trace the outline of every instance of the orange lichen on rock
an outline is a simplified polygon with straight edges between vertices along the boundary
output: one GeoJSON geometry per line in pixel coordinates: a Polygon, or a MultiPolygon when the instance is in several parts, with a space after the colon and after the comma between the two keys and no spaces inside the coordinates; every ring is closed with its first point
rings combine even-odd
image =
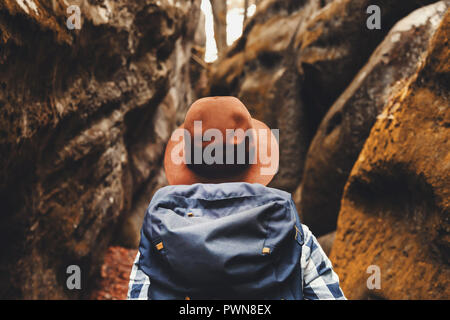
{"type": "Polygon", "coordinates": [[[418,9],[397,23],[373,53],[366,65],[361,69],[350,84],[330,108],[322,120],[309,147],[304,169],[302,183],[298,191],[301,195],[301,199],[298,203],[299,211],[303,221],[317,237],[330,232],[336,229],[336,224],[344,188],[349,176],[350,172],[362,149],[378,116],[396,93],[403,88],[412,76],[416,74],[429,47],[429,43],[450,4],[439,2],[418,9]]]}
{"type": "Polygon", "coordinates": [[[449,155],[450,145],[449,116],[450,52],[447,45],[450,32],[450,13],[447,13],[432,41],[424,64],[412,80],[387,106],[379,117],[352,171],[344,192],[338,223],[338,229],[331,256],[335,268],[340,277],[343,289],[347,297],[352,299],[373,298],[396,299],[450,299],[450,268],[449,264],[450,240],[450,225],[449,221],[450,205],[450,176],[449,155]],[[366,269],[373,264],[380,269],[381,288],[369,289],[366,282],[371,275],[366,269]]]}

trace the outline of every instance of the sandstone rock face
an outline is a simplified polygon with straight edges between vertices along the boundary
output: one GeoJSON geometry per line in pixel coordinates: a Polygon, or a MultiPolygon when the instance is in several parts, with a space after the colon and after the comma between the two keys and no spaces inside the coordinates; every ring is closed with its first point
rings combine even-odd
{"type": "Polygon", "coordinates": [[[421,299],[450,299],[450,255],[450,179],[449,155],[450,145],[450,103],[450,53],[448,46],[450,31],[450,12],[447,12],[431,43],[424,65],[416,75],[386,107],[376,122],[352,171],[345,188],[336,236],[331,255],[334,266],[340,277],[344,292],[350,298],[421,299]],[[369,290],[365,284],[370,274],[365,272],[370,265],[379,266],[381,278],[380,289],[369,290]]]}
{"type": "Polygon", "coordinates": [[[302,77],[302,99],[306,106],[310,124],[315,130],[330,107],[350,83],[356,74],[364,65],[375,49],[394,25],[398,21],[416,9],[436,1],[417,0],[409,1],[397,1],[381,0],[376,2],[369,0],[340,0],[332,2],[301,27],[296,36],[295,45],[297,49],[297,58],[296,65],[299,73],[302,77]],[[376,4],[381,8],[381,30],[370,30],[365,26],[368,18],[367,7],[376,4]]]}
{"type": "Polygon", "coordinates": [[[325,1],[311,0],[291,1],[266,1],[262,3],[254,17],[246,25],[242,38],[233,45],[225,56],[214,66],[210,76],[210,95],[234,95],[239,97],[248,107],[254,117],[267,123],[270,127],[280,129],[280,169],[270,186],[293,192],[301,182],[305,158],[310,142],[323,116],[365,63],[374,49],[382,40],[394,23],[415,9],[433,1],[376,1],[383,9],[381,13],[383,24],[381,30],[369,30],[365,27],[367,16],[366,9],[373,2],[368,0],[345,0],[325,1]]]}
{"type": "Polygon", "coordinates": [[[162,163],[165,144],[173,130],[183,122],[186,109],[200,95],[236,95],[246,104],[254,117],[280,130],[281,169],[270,186],[292,192],[300,213],[327,253],[333,244],[331,258],[348,298],[449,298],[450,207],[449,104],[450,66],[448,62],[449,1],[417,0],[269,0],[258,2],[257,13],[247,23],[242,36],[209,71],[201,59],[203,38],[198,0],[73,0],[80,10],[80,29],[68,29],[67,0],[4,0],[0,2],[0,240],[0,298],[52,299],[62,298],[124,299],[128,271],[136,252],[143,216],[154,191],[167,184],[162,163]],[[366,29],[367,7],[373,4],[381,6],[381,30],[366,29]],[[82,290],[67,290],[67,266],[81,266],[82,290]],[[381,268],[381,289],[369,290],[366,282],[371,264],[381,268]],[[129,246],[135,249],[110,248],[104,267],[100,268],[107,245],[129,246]],[[99,291],[90,292],[100,272],[99,291]],[[334,231],[339,210],[338,231],[334,231]],[[192,51],[196,62],[192,67],[192,51]]]}
{"type": "Polygon", "coordinates": [[[97,280],[97,284],[91,294],[90,299],[97,300],[125,300],[127,297],[130,273],[138,250],[136,249],[127,249],[120,247],[113,246],[108,248],[105,254],[105,258],[101,268],[100,278],[97,280]]]}
{"type": "Polygon", "coordinates": [[[361,69],[352,82],[332,106],[322,121],[310,146],[306,161],[301,189],[301,199],[299,207],[304,223],[308,225],[315,234],[321,235],[335,230],[343,189],[349,174],[377,117],[389,100],[416,71],[423,55],[428,47],[429,41],[436,30],[442,17],[447,9],[448,5],[441,1],[417,10],[396,24],[383,41],[374,52],[365,66],[361,69]]]}
{"type": "Polygon", "coordinates": [[[190,43],[197,27],[200,1],[163,1],[145,0],[93,1],[81,0],[77,2],[81,11],[81,29],[69,30],[66,26],[66,1],[19,1],[5,0],[0,5],[0,197],[2,204],[0,219],[0,239],[3,244],[0,253],[0,297],[17,298],[75,298],[86,294],[92,275],[97,272],[104,252],[116,229],[117,224],[135,205],[148,189],[159,181],[161,158],[165,142],[194,98],[190,88],[190,43]],[[66,290],[66,267],[71,264],[80,265],[82,272],[82,290],[66,290]]]}

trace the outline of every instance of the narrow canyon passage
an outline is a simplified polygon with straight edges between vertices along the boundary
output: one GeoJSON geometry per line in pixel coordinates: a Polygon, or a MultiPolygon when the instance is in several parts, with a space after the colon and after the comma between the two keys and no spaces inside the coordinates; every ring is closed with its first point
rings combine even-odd
{"type": "Polygon", "coordinates": [[[187,109],[197,99],[209,96],[235,96],[245,104],[252,116],[279,131],[280,161],[278,173],[268,186],[291,193],[302,222],[310,228],[333,264],[348,299],[449,299],[450,205],[449,56],[450,2],[426,0],[379,1],[357,0],[236,0],[224,2],[203,0],[77,0],[0,0],[0,237],[0,299],[126,299],[131,267],[137,252],[144,214],[154,193],[168,184],[163,166],[164,152],[172,132],[184,122],[187,109]],[[79,266],[82,275],[80,289],[70,290],[66,285],[68,267],[79,266]],[[368,288],[367,281],[371,270],[381,270],[381,288],[368,288]]]}

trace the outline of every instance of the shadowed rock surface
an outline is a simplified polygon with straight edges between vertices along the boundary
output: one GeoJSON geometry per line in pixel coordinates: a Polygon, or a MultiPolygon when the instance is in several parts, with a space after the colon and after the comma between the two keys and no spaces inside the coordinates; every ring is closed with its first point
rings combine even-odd
{"type": "Polygon", "coordinates": [[[302,159],[306,153],[309,139],[307,120],[302,102],[300,98],[298,73],[295,68],[295,57],[294,44],[295,36],[300,25],[306,23],[307,19],[325,5],[325,2],[314,0],[306,1],[266,1],[246,26],[242,38],[237,41],[220,63],[213,65],[210,77],[210,95],[235,95],[245,103],[254,118],[265,122],[272,128],[280,128],[280,161],[279,172],[271,183],[271,187],[278,187],[293,191],[301,179],[302,159]]]}
{"type": "Polygon", "coordinates": [[[293,192],[301,182],[306,153],[316,129],[326,112],[350,82],[394,24],[412,11],[433,1],[422,0],[416,1],[394,1],[344,0],[327,1],[309,0],[291,1],[265,1],[246,26],[242,37],[230,48],[225,57],[213,66],[210,76],[210,95],[234,95],[240,98],[248,107],[254,117],[267,123],[272,128],[280,128],[280,169],[270,186],[293,192]],[[383,22],[381,30],[367,30],[366,25],[367,15],[366,8],[374,3],[382,7],[381,18],[383,22]]]}
{"type": "Polygon", "coordinates": [[[82,23],[80,31],[66,28],[66,1],[5,1],[0,3],[0,198],[2,205],[0,220],[0,241],[5,244],[0,250],[0,297],[33,299],[76,298],[87,294],[92,277],[97,273],[105,250],[125,213],[129,214],[143,191],[147,192],[159,173],[164,145],[178,120],[193,99],[190,87],[189,70],[191,40],[197,28],[200,1],[185,1],[182,7],[172,1],[80,1],[82,23]],[[66,291],[66,267],[71,264],[80,265],[82,272],[82,290],[66,291]]]}
{"type": "Polygon", "coordinates": [[[328,256],[331,251],[335,237],[336,233],[335,231],[328,234],[322,236],[318,238],[317,239],[320,245],[326,254],[327,254],[328,256]]]}
{"type": "Polygon", "coordinates": [[[428,56],[420,71],[388,104],[376,122],[352,171],[344,192],[336,237],[331,255],[336,270],[340,277],[343,289],[348,297],[354,299],[373,298],[396,299],[450,299],[450,220],[450,169],[449,165],[450,135],[449,127],[450,123],[449,100],[450,69],[448,44],[450,32],[450,12],[448,12],[431,42],[428,56]],[[369,276],[366,271],[371,264],[380,267],[381,289],[368,290],[366,283],[369,276]]]}
{"type": "Polygon", "coordinates": [[[136,249],[126,249],[121,247],[113,246],[106,250],[104,262],[101,268],[100,277],[97,281],[96,287],[90,296],[90,299],[97,300],[123,300],[127,297],[130,274],[137,251],[136,249]]]}
{"type": "Polygon", "coordinates": [[[270,185],[291,192],[304,222],[309,225],[327,254],[333,244],[331,258],[348,298],[425,299],[450,299],[449,280],[449,113],[448,13],[444,23],[439,24],[450,1],[412,0],[274,0],[258,1],[256,14],[246,22],[243,34],[212,66],[202,61],[204,32],[200,15],[200,0],[76,0],[81,10],[81,30],[67,29],[67,0],[1,0],[0,5],[0,238],[0,298],[53,299],[63,298],[124,299],[146,208],[154,192],[167,183],[161,159],[171,132],[183,122],[186,110],[194,99],[203,95],[236,95],[247,105],[254,117],[280,130],[281,169],[270,185]],[[82,269],[82,291],[66,290],[67,267],[73,263],[82,269]],[[381,30],[367,30],[367,6],[378,5],[381,9],[381,30]],[[381,290],[367,290],[368,266],[377,264],[381,270],[381,290]],[[338,230],[334,233],[339,212],[338,230]]]}
{"type": "Polygon", "coordinates": [[[301,189],[301,200],[299,208],[304,223],[308,225],[316,235],[322,235],[336,229],[336,225],[343,189],[349,174],[377,117],[389,100],[417,70],[422,58],[428,47],[429,41],[436,30],[448,6],[442,1],[417,10],[398,22],[374,52],[368,62],[359,72],[355,78],[330,109],[322,121],[309,148],[306,161],[301,189]]]}

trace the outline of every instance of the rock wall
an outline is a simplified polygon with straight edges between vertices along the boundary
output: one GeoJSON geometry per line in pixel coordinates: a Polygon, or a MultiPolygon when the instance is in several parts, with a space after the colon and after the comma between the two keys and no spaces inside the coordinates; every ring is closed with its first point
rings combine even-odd
{"type": "MultiPolygon", "coordinates": [[[[3,244],[0,250],[0,297],[15,298],[77,298],[87,294],[92,276],[97,273],[106,247],[116,231],[118,222],[126,221],[139,199],[151,197],[148,193],[160,180],[161,158],[165,142],[194,98],[190,85],[190,59],[192,39],[197,29],[200,1],[139,0],[99,1],[78,0],[70,3],[78,5],[81,11],[81,29],[70,30],[65,26],[68,17],[66,0],[47,1],[39,0],[21,1],[5,0],[0,3],[0,196],[2,206],[0,217],[0,240],[3,244]],[[66,291],[66,267],[71,264],[80,265],[82,272],[82,290],[66,291]]],[[[122,236],[126,238],[127,231],[121,231],[122,236]]]]}
{"type": "Polygon", "coordinates": [[[231,47],[223,59],[214,66],[210,76],[210,95],[234,95],[239,97],[248,107],[254,117],[268,123],[270,127],[280,129],[280,169],[271,186],[294,192],[301,182],[308,148],[321,120],[333,103],[345,89],[395,23],[412,11],[433,1],[426,0],[412,1],[400,1],[338,0],[330,1],[308,0],[295,0],[281,1],[267,0],[262,3],[254,16],[245,27],[242,38],[231,47]],[[381,30],[370,30],[366,28],[367,6],[377,4],[382,8],[381,17],[383,24],[381,30]]]}
{"type": "Polygon", "coordinates": [[[327,252],[332,248],[331,259],[343,284],[344,291],[349,298],[422,299],[448,299],[449,262],[448,257],[448,201],[449,197],[448,146],[448,13],[449,1],[369,1],[358,0],[312,1],[268,1],[264,2],[245,27],[243,36],[212,69],[210,75],[210,94],[235,95],[245,102],[255,117],[268,123],[270,127],[280,129],[281,160],[279,173],[270,185],[292,192],[303,222],[309,226],[327,252]],[[366,8],[374,4],[381,8],[381,30],[368,30],[366,8]],[[382,278],[380,290],[369,290],[367,284],[370,274],[366,272],[370,265],[380,266],[382,278]],[[445,23],[440,24],[446,13],[445,23]]]}
{"type": "Polygon", "coordinates": [[[200,0],[74,0],[81,10],[81,29],[67,29],[67,0],[2,0],[0,8],[0,226],[0,298],[122,298],[126,290],[126,273],[136,249],[111,248],[102,274],[100,268],[106,248],[112,244],[136,248],[144,211],[155,190],[167,183],[162,166],[164,147],[172,131],[183,122],[186,109],[198,95],[236,95],[247,105],[254,117],[280,130],[281,169],[270,185],[293,193],[301,217],[329,253],[348,298],[449,298],[449,148],[449,66],[448,61],[449,1],[415,0],[392,1],[388,0],[268,0],[260,2],[255,16],[247,21],[242,37],[211,67],[197,61],[194,65],[190,55],[204,52],[195,39],[202,39],[200,0]],[[82,268],[82,290],[66,290],[67,266],[74,264],[82,268]],[[366,29],[367,6],[375,4],[381,7],[382,30],[366,29]],[[366,281],[370,264],[381,269],[381,289],[369,290],[366,281]],[[97,276],[102,287],[91,294],[92,279],[97,276]]]}
{"type": "Polygon", "coordinates": [[[293,191],[300,181],[302,165],[301,160],[306,153],[309,137],[304,109],[300,96],[300,81],[298,73],[294,66],[296,57],[294,46],[295,36],[301,24],[305,24],[308,18],[320,9],[326,2],[315,0],[307,1],[266,1],[261,4],[255,15],[246,25],[243,35],[229,50],[224,58],[217,64],[213,66],[210,76],[210,90],[209,95],[235,95],[247,106],[253,117],[266,123],[273,128],[279,128],[281,133],[280,138],[281,152],[279,172],[270,185],[293,191]]]}
{"type": "Polygon", "coordinates": [[[447,13],[431,42],[427,57],[421,68],[387,105],[375,124],[352,170],[344,192],[336,237],[331,255],[336,270],[340,276],[344,292],[351,299],[373,298],[394,299],[450,299],[450,224],[449,220],[450,206],[450,169],[449,165],[450,135],[450,86],[450,53],[448,46],[450,31],[450,12],[447,13]],[[369,265],[378,266],[380,273],[380,287],[369,290],[366,282],[369,275],[366,271],[369,265]]]}
{"type": "Polygon", "coordinates": [[[299,207],[303,220],[316,234],[321,235],[335,230],[343,190],[350,172],[377,117],[391,98],[417,70],[422,58],[428,47],[429,41],[434,34],[442,17],[449,7],[443,1],[418,9],[397,23],[373,53],[366,65],[361,69],[350,84],[332,106],[323,119],[312,141],[307,155],[301,187],[301,201],[299,207]]]}

